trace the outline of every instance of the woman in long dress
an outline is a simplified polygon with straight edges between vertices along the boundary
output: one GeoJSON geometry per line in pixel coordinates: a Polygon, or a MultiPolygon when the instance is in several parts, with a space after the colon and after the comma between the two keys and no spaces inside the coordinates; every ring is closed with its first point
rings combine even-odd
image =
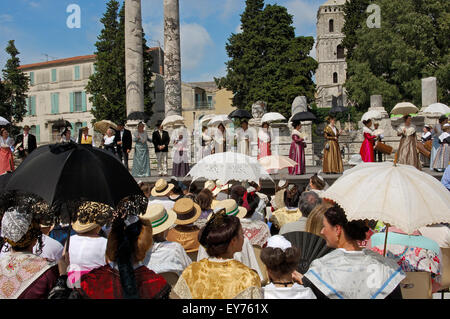
{"type": "Polygon", "coordinates": [[[259,130],[258,135],[258,147],[259,151],[257,157],[258,161],[261,158],[272,155],[271,150],[271,139],[270,128],[269,124],[266,122],[262,124],[262,128],[259,130]]]}
{"type": "Polygon", "coordinates": [[[14,171],[15,167],[14,166],[14,158],[12,150],[13,144],[14,146],[14,141],[13,139],[9,137],[9,134],[7,130],[3,128],[1,131],[0,142],[0,175],[1,175],[9,171],[14,171]]]}
{"type": "Polygon", "coordinates": [[[372,122],[370,119],[368,120],[363,121],[364,126],[363,131],[364,136],[364,140],[362,144],[360,149],[360,153],[361,157],[364,162],[375,162],[374,153],[374,147],[377,136],[373,134],[373,132],[370,128],[372,124],[372,122]]]}
{"type": "Polygon", "coordinates": [[[225,127],[223,123],[220,123],[214,135],[214,153],[219,153],[226,152],[226,137],[227,133],[225,127]]]}
{"type": "Polygon", "coordinates": [[[289,157],[298,164],[294,167],[289,167],[289,175],[301,175],[305,174],[305,150],[306,144],[300,132],[301,126],[301,122],[293,122],[294,129],[291,134],[292,140],[289,153],[289,157]]]}
{"type": "Polygon", "coordinates": [[[432,164],[433,169],[437,170],[438,171],[443,172],[448,165],[449,165],[450,151],[449,142],[450,144],[450,133],[449,135],[450,128],[450,124],[446,123],[443,127],[443,133],[439,136],[439,140],[440,146],[436,154],[435,160],[432,164]]]}
{"type": "Polygon", "coordinates": [[[241,127],[236,129],[235,136],[236,134],[237,144],[237,152],[240,153],[247,155],[250,155],[250,131],[248,127],[248,122],[245,118],[241,123],[241,127]]]}
{"type": "Polygon", "coordinates": [[[439,123],[434,126],[432,132],[432,141],[433,139],[430,160],[430,170],[433,170],[433,165],[436,155],[437,152],[440,146],[439,137],[443,132],[443,126],[447,123],[448,119],[447,116],[443,115],[439,118],[439,123]]]}
{"type": "Polygon", "coordinates": [[[411,123],[411,116],[406,114],[403,118],[404,122],[404,125],[401,125],[397,131],[397,135],[401,137],[399,147],[396,155],[397,159],[397,163],[401,164],[410,165],[415,167],[420,170],[423,168],[419,159],[419,155],[417,150],[416,131],[415,127],[411,123]]]}
{"type": "Polygon", "coordinates": [[[339,145],[338,140],[340,133],[335,126],[336,118],[333,116],[329,116],[328,121],[329,125],[325,127],[324,131],[324,135],[326,142],[324,151],[323,166],[323,173],[335,173],[339,174],[343,172],[343,164],[339,145]]]}
{"type": "Polygon", "coordinates": [[[190,155],[190,139],[186,128],[182,127],[177,129],[172,135],[173,151],[173,166],[172,175],[179,177],[185,177],[189,171],[190,155]]]}
{"type": "Polygon", "coordinates": [[[133,138],[133,142],[135,142],[135,151],[134,155],[132,172],[132,176],[137,177],[149,177],[151,173],[150,168],[149,150],[146,142],[152,142],[147,133],[144,129],[144,123],[140,122],[138,125],[138,130],[134,133],[133,138]]]}
{"type": "Polygon", "coordinates": [[[202,128],[202,156],[201,158],[211,155],[211,149],[212,137],[207,134],[207,127],[205,126],[203,127],[202,128]]]}

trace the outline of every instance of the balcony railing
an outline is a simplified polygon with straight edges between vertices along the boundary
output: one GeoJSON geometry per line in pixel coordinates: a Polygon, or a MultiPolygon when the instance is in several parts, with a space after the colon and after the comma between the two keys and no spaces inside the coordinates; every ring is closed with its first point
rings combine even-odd
{"type": "Polygon", "coordinates": [[[211,102],[203,101],[196,101],[195,106],[196,109],[210,109],[212,108],[212,104],[211,102]]]}

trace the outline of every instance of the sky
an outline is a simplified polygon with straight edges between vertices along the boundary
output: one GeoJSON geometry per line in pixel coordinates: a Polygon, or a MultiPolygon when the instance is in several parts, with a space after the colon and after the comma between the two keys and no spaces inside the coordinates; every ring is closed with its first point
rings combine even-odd
{"type": "MultiPolygon", "coordinates": [[[[8,40],[13,39],[20,53],[21,64],[27,64],[82,55],[94,54],[95,43],[103,26],[100,21],[106,9],[107,0],[0,0],[0,68],[4,67],[8,56],[5,51],[8,40]],[[72,4],[76,4],[80,7],[81,23],[80,28],[68,28],[67,21],[72,12],[67,13],[67,8],[72,4]]],[[[214,77],[224,76],[226,72],[225,63],[228,59],[225,46],[230,35],[240,31],[240,16],[245,8],[245,0],[180,0],[182,80],[186,82],[213,81],[214,77]]],[[[317,9],[326,0],[265,0],[266,4],[278,4],[286,7],[294,17],[294,25],[297,36],[315,36],[317,9]]],[[[163,0],[142,0],[142,17],[144,31],[149,47],[164,45],[163,26],[163,0]]],[[[315,48],[309,53],[315,58],[315,48]]]]}

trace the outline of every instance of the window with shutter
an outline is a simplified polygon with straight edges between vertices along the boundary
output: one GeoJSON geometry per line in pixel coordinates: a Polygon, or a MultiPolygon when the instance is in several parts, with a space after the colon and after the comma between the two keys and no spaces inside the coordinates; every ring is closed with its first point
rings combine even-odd
{"type": "Polygon", "coordinates": [[[32,96],[31,99],[31,114],[29,115],[35,116],[36,114],[36,96],[32,96]]]}
{"type": "Polygon", "coordinates": [[[30,85],[34,85],[35,83],[35,81],[34,72],[30,72],[29,77],[30,75],[30,85]]]}
{"type": "Polygon", "coordinates": [[[80,66],[75,66],[74,74],[75,78],[75,80],[80,80],[80,66]]]}
{"type": "Polygon", "coordinates": [[[52,69],[51,72],[51,82],[56,82],[57,80],[57,71],[56,69],[52,69]]]}
{"type": "Polygon", "coordinates": [[[80,93],[82,93],[82,111],[85,112],[87,111],[87,99],[86,92],[84,91],[80,93]]]}
{"type": "Polygon", "coordinates": [[[74,101],[75,97],[74,96],[74,92],[70,92],[69,94],[70,104],[70,112],[73,113],[74,111],[74,106],[75,102],[74,101]]]}

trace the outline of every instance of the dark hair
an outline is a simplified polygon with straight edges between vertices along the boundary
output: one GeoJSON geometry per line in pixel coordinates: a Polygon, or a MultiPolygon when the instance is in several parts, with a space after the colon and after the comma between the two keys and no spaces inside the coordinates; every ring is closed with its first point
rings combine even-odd
{"type": "Polygon", "coordinates": [[[325,181],[320,178],[319,177],[317,173],[310,178],[310,182],[319,190],[323,190],[324,189],[326,185],[325,181]]]}
{"type": "Polygon", "coordinates": [[[442,124],[446,120],[449,118],[445,115],[442,115],[439,119],[439,123],[442,124]]]}
{"type": "Polygon", "coordinates": [[[180,186],[180,185],[179,181],[176,180],[172,178],[169,183],[173,184],[174,186],[174,188],[172,190],[173,193],[177,195],[183,195],[183,192],[181,187],[180,186]]]}
{"type": "Polygon", "coordinates": [[[127,228],[123,220],[118,220],[113,223],[111,233],[116,236],[117,244],[117,250],[115,253],[114,259],[117,263],[119,270],[120,280],[123,291],[124,299],[139,299],[139,292],[137,287],[133,264],[134,257],[136,252],[136,244],[143,226],[141,221],[131,224],[127,228]]]}
{"type": "Polygon", "coordinates": [[[190,193],[197,195],[201,189],[199,191],[199,188],[195,183],[191,183],[189,186],[190,193]]]}
{"type": "Polygon", "coordinates": [[[424,127],[429,133],[432,129],[432,128],[428,126],[424,126],[424,127]]]}
{"type": "Polygon", "coordinates": [[[140,188],[144,194],[150,194],[152,189],[153,188],[151,184],[147,182],[145,182],[140,185],[140,188]]]}
{"type": "Polygon", "coordinates": [[[241,206],[243,205],[243,198],[246,191],[246,188],[241,185],[235,185],[231,187],[230,195],[231,199],[234,199],[240,207],[241,206]]]}
{"type": "Polygon", "coordinates": [[[411,115],[408,114],[403,116],[403,120],[405,123],[408,118],[412,118],[411,115]]]}
{"type": "Polygon", "coordinates": [[[292,124],[293,127],[295,128],[301,124],[300,121],[293,121],[292,124]]]}
{"type": "Polygon", "coordinates": [[[364,119],[363,124],[367,126],[367,124],[371,123],[373,121],[370,119],[366,120],[365,121],[364,119]]]}
{"type": "Polygon", "coordinates": [[[248,207],[246,216],[244,217],[246,218],[250,218],[254,213],[257,207],[259,206],[260,200],[259,196],[255,193],[247,193],[247,202],[249,207],[248,207]]]}
{"type": "Polygon", "coordinates": [[[303,217],[308,217],[309,215],[318,204],[319,206],[322,202],[321,198],[319,197],[317,193],[313,192],[303,192],[300,196],[299,202],[298,203],[298,207],[301,212],[303,217]]]}
{"type": "Polygon", "coordinates": [[[366,232],[370,229],[366,225],[364,221],[360,220],[352,221],[349,222],[346,217],[345,213],[343,209],[337,205],[335,205],[327,210],[324,215],[329,223],[333,226],[339,225],[343,227],[346,237],[351,240],[366,240],[366,232]]]}
{"type": "Polygon", "coordinates": [[[300,194],[298,187],[296,184],[290,184],[286,190],[284,194],[284,202],[287,207],[298,207],[298,205],[300,194]],[[292,185],[293,185],[291,189],[289,191],[289,187],[292,185]]]}
{"type": "Polygon", "coordinates": [[[196,198],[196,202],[200,207],[203,211],[210,209],[211,209],[211,206],[213,198],[213,194],[210,190],[205,188],[206,189],[201,190],[199,194],[198,194],[196,198]]]}
{"type": "Polygon", "coordinates": [[[279,248],[266,247],[262,249],[260,257],[262,262],[266,265],[266,267],[278,277],[288,274],[292,273],[297,267],[299,262],[301,252],[299,248],[295,247],[288,248],[284,251],[279,248]]]}
{"type": "Polygon", "coordinates": [[[239,231],[242,227],[239,218],[235,216],[230,216],[223,213],[218,213],[213,215],[206,225],[200,231],[198,235],[199,243],[206,248],[207,254],[212,257],[218,257],[224,254],[227,250],[231,240],[237,236],[239,231]]]}

